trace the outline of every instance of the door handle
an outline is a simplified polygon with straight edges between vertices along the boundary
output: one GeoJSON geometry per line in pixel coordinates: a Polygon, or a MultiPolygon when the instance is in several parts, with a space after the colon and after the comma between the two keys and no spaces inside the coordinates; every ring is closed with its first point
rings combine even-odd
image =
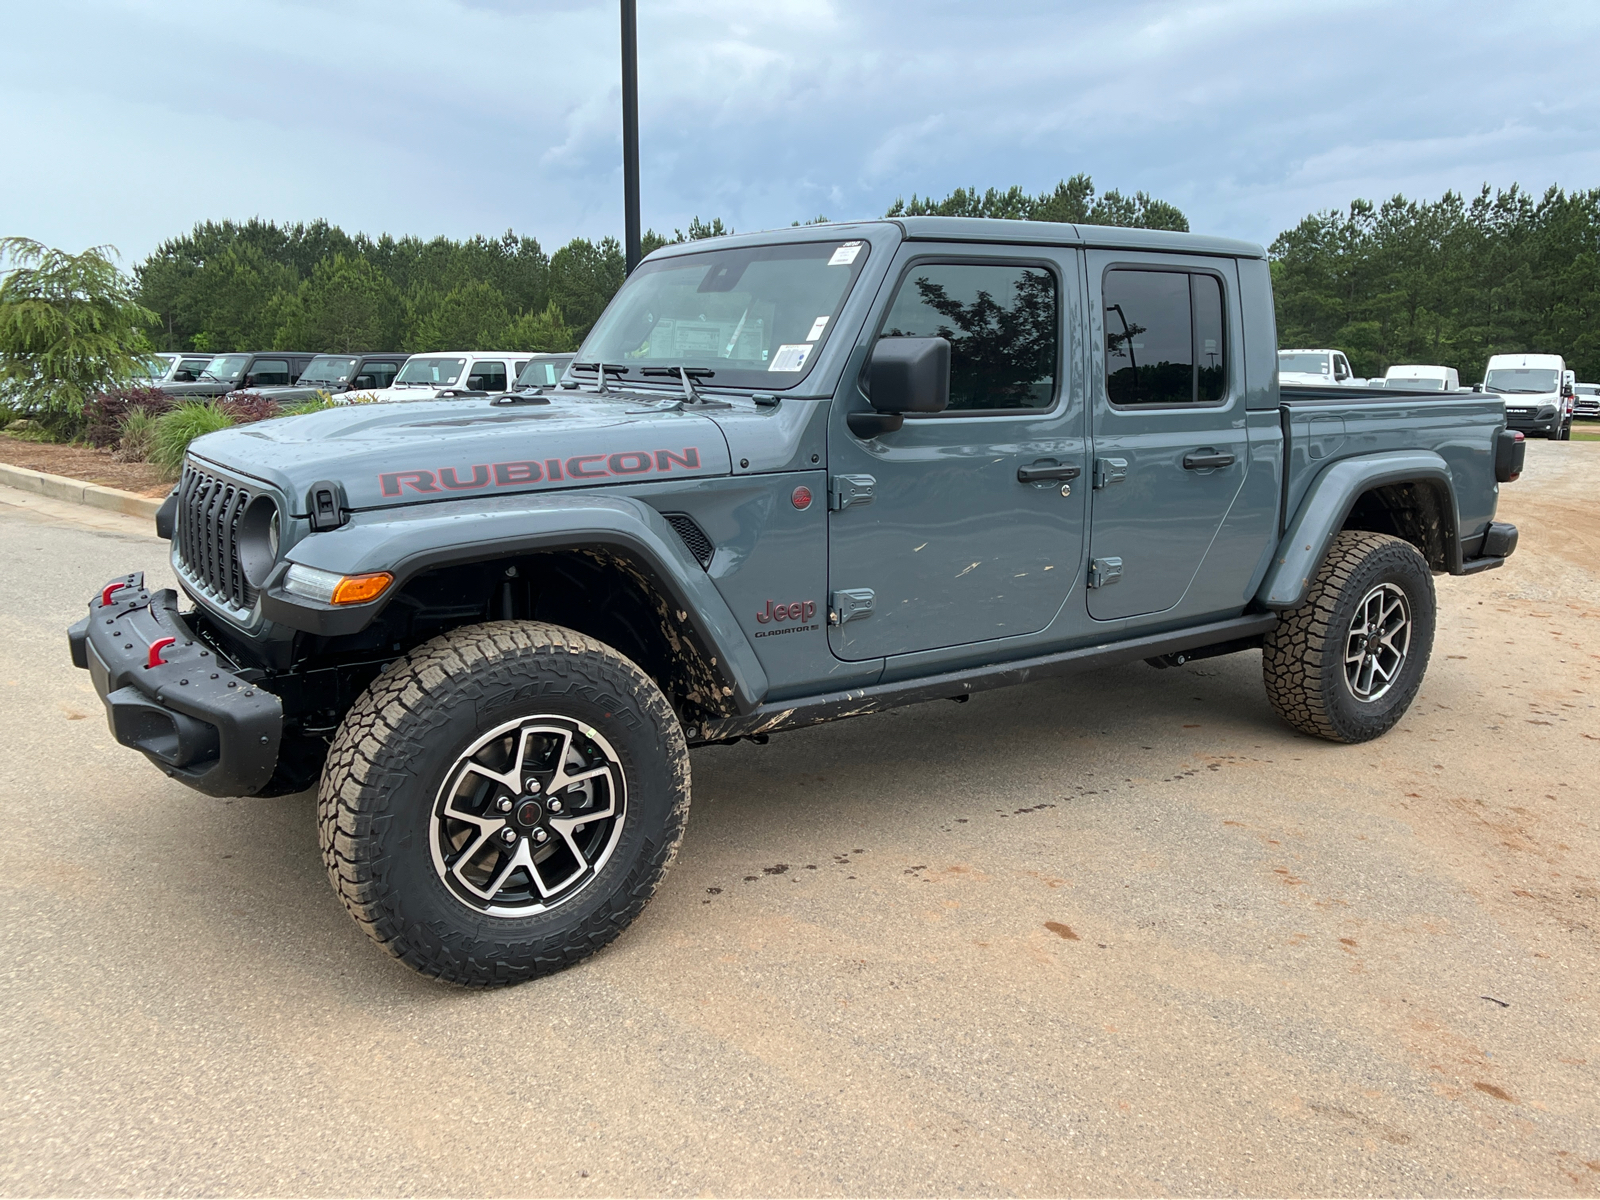
{"type": "Polygon", "coordinates": [[[1077,478],[1081,474],[1081,470],[1077,465],[1059,464],[1050,460],[1042,460],[1032,464],[1018,467],[1017,478],[1019,482],[1028,483],[1060,480],[1069,481],[1077,478]]]}
{"type": "Polygon", "coordinates": [[[1231,465],[1235,462],[1236,456],[1232,453],[1221,453],[1213,451],[1203,451],[1186,454],[1181,462],[1185,470],[1199,470],[1219,468],[1231,465]]]}

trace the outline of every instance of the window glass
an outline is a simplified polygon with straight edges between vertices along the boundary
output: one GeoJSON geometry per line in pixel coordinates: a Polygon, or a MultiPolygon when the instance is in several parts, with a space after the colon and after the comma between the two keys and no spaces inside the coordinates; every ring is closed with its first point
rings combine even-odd
{"type": "Polygon", "coordinates": [[[1114,270],[1106,273],[1104,286],[1107,397],[1115,405],[1169,405],[1222,402],[1227,394],[1226,334],[1220,281],[1213,275],[1181,272],[1114,270]]]}
{"type": "Polygon", "coordinates": [[[558,383],[568,360],[532,360],[523,366],[515,381],[515,386],[519,388],[550,387],[558,383]]]}
{"type": "Polygon", "coordinates": [[[1192,403],[1194,390],[1194,364],[1189,275],[1185,273],[1119,270],[1107,272],[1104,289],[1107,389],[1109,402],[1121,405],[1167,405],[1192,403]]]}
{"type": "Polygon", "coordinates": [[[715,386],[788,387],[799,381],[817,359],[817,352],[870,254],[865,241],[851,240],[746,247],[653,258],[639,265],[582,344],[580,364],[592,366],[585,379],[594,379],[592,363],[603,362],[625,368],[622,378],[636,381],[644,369],[686,365],[714,372],[715,386]]]}
{"type": "Polygon", "coordinates": [[[304,369],[298,382],[304,386],[335,386],[347,382],[358,359],[351,356],[319,356],[311,361],[304,369]]]}
{"type": "Polygon", "coordinates": [[[184,358],[177,364],[173,374],[173,382],[192,382],[198,380],[211,361],[209,358],[184,358]]]}
{"type": "Polygon", "coordinates": [[[879,337],[943,337],[951,343],[951,392],[948,412],[1050,407],[1054,398],[1059,339],[1058,300],[1054,274],[1044,268],[986,264],[928,264],[915,266],[900,285],[879,337]]]}
{"type": "Polygon", "coordinates": [[[284,386],[290,384],[290,373],[288,360],[261,359],[254,362],[251,367],[247,379],[249,385],[258,387],[275,386],[284,386]]]}
{"type": "Polygon", "coordinates": [[[396,385],[413,385],[427,387],[442,387],[454,385],[466,367],[466,360],[462,358],[434,358],[412,357],[396,376],[396,385]]]}
{"type": "Polygon", "coordinates": [[[222,382],[230,382],[238,377],[249,361],[248,355],[221,355],[211,359],[203,372],[204,378],[222,382]]]}
{"type": "Polygon", "coordinates": [[[1330,372],[1329,358],[1326,354],[1312,353],[1279,352],[1279,371],[1327,376],[1330,372]]]}
{"type": "Polygon", "coordinates": [[[1555,369],[1536,368],[1499,368],[1487,372],[1484,385],[1487,390],[1508,394],[1538,394],[1558,391],[1559,383],[1558,373],[1555,369]]]}
{"type": "Polygon", "coordinates": [[[505,363],[500,361],[480,361],[473,365],[468,375],[466,385],[467,389],[495,392],[502,392],[507,390],[508,375],[505,363]]]}
{"type": "Polygon", "coordinates": [[[1197,402],[1204,404],[1221,402],[1226,394],[1226,370],[1224,351],[1223,301],[1220,281],[1216,276],[1196,274],[1190,276],[1193,297],[1197,378],[1197,402]]]}
{"type": "Polygon", "coordinates": [[[401,365],[400,360],[369,360],[361,366],[361,374],[372,381],[363,386],[377,388],[386,388],[392,385],[401,365]]]}

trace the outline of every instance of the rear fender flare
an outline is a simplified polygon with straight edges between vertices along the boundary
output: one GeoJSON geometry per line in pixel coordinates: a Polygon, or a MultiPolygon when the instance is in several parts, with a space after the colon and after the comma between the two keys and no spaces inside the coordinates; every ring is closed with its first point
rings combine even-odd
{"type": "Polygon", "coordinates": [[[1351,457],[1330,464],[1316,477],[1281,539],[1276,557],[1254,599],[1263,606],[1280,611],[1295,608],[1304,600],[1334,538],[1349,517],[1357,499],[1373,488],[1410,482],[1427,486],[1442,494],[1446,515],[1445,544],[1449,569],[1453,574],[1460,571],[1459,518],[1449,466],[1439,454],[1421,450],[1388,452],[1351,457]]]}
{"type": "Polygon", "coordinates": [[[534,504],[524,497],[437,503],[358,513],[340,529],[303,538],[290,549],[261,592],[262,611],[267,620],[328,637],[352,634],[366,628],[411,579],[429,570],[542,551],[570,550],[611,554],[638,572],[664,595],[708,656],[722,695],[740,712],[749,712],[765,698],[769,681],[746,636],[720,593],[670,525],[651,506],[627,496],[561,495],[539,497],[534,504]],[[283,592],[281,579],[293,563],[348,575],[388,570],[396,577],[379,601],[338,609],[283,592]]]}

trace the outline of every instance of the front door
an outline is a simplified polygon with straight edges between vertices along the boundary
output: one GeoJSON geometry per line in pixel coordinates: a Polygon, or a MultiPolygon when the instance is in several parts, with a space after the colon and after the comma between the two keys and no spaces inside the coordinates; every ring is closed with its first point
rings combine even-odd
{"type": "Polygon", "coordinates": [[[1081,382],[1062,378],[1078,360],[1063,340],[1063,328],[1080,328],[1077,251],[1006,256],[972,254],[970,247],[907,246],[884,288],[888,298],[864,336],[864,348],[890,336],[940,336],[952,345],[951,400],[945,413],[907,417],[900,430],[863,438],[848,430],[846,412],[867,407],[859,380],[844,383],[830,423],[829,579],[831,648],[839,658],[855,661],[1034,633],[1046,626],[1060,609],[1080,568],[1085,511],[1085,404],[1081,382]]]}
{"type": "Polygon", "coordinates": [[[1250,460],[1237,326],[1236,280],[1231,261],[1195,256],[1090,251],[1087,256],[1091,327],[1097,331],[1098,389],[1094,411],[1094,488],[1092,502],[1088,612],[1098,621],[1162,614],[1180,608],[1242,486],[1250,460]]]}

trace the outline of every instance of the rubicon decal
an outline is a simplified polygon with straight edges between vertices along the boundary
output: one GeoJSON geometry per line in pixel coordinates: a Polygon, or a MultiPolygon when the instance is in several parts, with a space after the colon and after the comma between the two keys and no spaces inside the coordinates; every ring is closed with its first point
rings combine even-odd
{"type": "Polygon", "coordinates": [[[491,487],[511,487],[535,483],[622,478],[700,469],[701,461],[697,446],[678,451],[661,449],[647,452],[642,450],[541,459],[387,472],[379,474],[381,494],[386,497],[399,497],[408,489],[415,493],[430,494],[471,491],[491,487]]]}

